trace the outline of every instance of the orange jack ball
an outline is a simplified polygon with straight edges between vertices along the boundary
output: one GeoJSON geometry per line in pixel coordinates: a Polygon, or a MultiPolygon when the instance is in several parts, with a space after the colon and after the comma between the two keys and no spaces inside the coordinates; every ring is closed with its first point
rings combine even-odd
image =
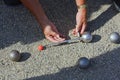
{"type": "Polygon", "coordinates": [[[39,52],[40,51],[44,50],[44,46],[43,45],[39,45],[38,48],[39,52]]]}

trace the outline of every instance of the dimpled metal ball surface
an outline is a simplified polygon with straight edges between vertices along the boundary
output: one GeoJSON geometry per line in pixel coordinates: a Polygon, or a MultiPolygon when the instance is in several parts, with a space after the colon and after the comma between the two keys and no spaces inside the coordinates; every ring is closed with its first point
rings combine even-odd
{"type": "Polygon", "coordinates": [[[9,58],[13,61],[19,61],[20,57],[21,57],[20,53],[16,50],[12,50],[9,55],[9,58]]]}
{"type": "Polygon", "coordinates": [[[81,69],[85,69],[89,67],[90,65],[90,60],[88,58],[84,57],[83,57],[79,59],[79,66],[81,69]]]}
{"type": "Polygon", "coordinates": [[[114,43],[118,43],[120,40],[120,35],[116,32],[114,32],[110,34],[110,41],[114,43]]]}
{"type": "Polygon", "coordinates": [[[92,38],[93,38],[91,34],[88,32],[84,32],[82,35],[82,40],[87,43],[90,42],[91,42],[92,38]]]}

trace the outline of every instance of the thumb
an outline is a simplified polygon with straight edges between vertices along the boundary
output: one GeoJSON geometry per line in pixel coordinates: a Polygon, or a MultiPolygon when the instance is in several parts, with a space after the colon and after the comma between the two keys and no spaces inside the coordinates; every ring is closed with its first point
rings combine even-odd
{"type": "Polygon", "coordinates": [[[79,25],[76,25],[75,33],[76,32],[77,34],[80,30],[80,29],[79,25]]]}
{"type": "Polygon", "coordinates": [[[55,32],[51,32],[51,36],[57,36],[59,35],[55,32]]]}

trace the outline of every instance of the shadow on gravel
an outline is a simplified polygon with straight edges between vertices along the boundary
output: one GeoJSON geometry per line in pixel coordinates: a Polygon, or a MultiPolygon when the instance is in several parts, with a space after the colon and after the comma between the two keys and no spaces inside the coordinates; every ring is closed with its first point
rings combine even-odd
{"type": "Polygon", "coordinates": [[[49,74],[40,76],[32,77],[33,78],[23,79],[26,80],[120,80],[120,75],[119,77],[120,73],[120,48],[116,48],[118,49],[114,49],[113,51],[109,51],[105,53],[104,54],[91,59],[91,63],[92,62],[90,67],[87,69],[83,69],[85,70],[80,69],[77,65],[74,66],[61,69],[58,73],[53,74],[49,74]]]}
{"type": "Polygon", "coordinates": [[[112,4],[106,11],[101,14],[95,19],[89,22],[88,21],[88,26],[87,30],[89,31],[89,29],[92,33],[93,32],[98,29],[104,26],[105,23],[107,22],[118,13],[112,9],[114,9],[114,6],[112,4]],[[89,28],[89,26],[90,26],[90,27],[89,28]]]}
{"type": "Polygon", "coordinates": [[[31,54],[27,52],[23,52],[25,53],[21,53],[21,57],[20,62],[22,62],[28,60],[30,58],[31,54]]]}
{"type": "Polygon", "coordinates": [[[99,35],[93,35],[93,39],[92,39],[91,43],[93,43],[97,42],[101,40],[101,36],[99,35]]]}
{"type": "Polygon", "coordinates": [[[44,36],[41,30],[39,25],[38,24],[36,20],[25,7],[21,5],[17,6],[7,6],[3,4],[1,5],[0,6],[0,13],[2,10],[2,13],[0,15],[0,48],[3,48],[8,47],[13,44],[15,44],[19,42],[19,43],[24,45],[27,44],[28,44],[39,41],[40,40],[44,39],[44,36]]]}
{"type": "MultiPolygon", "coordinates": [[[[23,44],[29,44],[44,39],[44,36],[40,28],[39,29],[39,25],[36,20],[25,7],[21,5],[19,6],[11,7],[4,5],[3,0],[0,0],[0,48],[4,48],[16,43],[19,42],[23,44]]],[[[60,32],[67,36],[68,36],[70,29],[71,31],[74,27],[75,28],[76,21],[75,20],[77,9],[74,0],[40,0],[41,3],[48,17],[57,27],[59,31],[60,32]]],[[[108,21],[118,13],[113,9],[116,9],[112,7],[114,6],[110,6],[108,9],[101,14],[95,19],[92,21],[88,22],[87,32],[88,31],[93,32],[101,27],[108,21]]],[[[102,5],[109,5],[113,3],[109,0],[95,0],[97,1],[91,0],[89,0],[87,1],[88,5],[88,18],[90,18],[91,14],[94,12],[98,11],[102,5]]]]}

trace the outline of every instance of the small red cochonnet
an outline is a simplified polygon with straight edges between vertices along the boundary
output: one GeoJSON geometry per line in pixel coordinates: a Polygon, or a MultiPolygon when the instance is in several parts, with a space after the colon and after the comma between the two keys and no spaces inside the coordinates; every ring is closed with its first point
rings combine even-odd
{"type": "Polygon", "coordinates": [[[38,48],[39,52],[40,51],[44,50],[44,46],[43,45],[39,45],[38,48]]]}

